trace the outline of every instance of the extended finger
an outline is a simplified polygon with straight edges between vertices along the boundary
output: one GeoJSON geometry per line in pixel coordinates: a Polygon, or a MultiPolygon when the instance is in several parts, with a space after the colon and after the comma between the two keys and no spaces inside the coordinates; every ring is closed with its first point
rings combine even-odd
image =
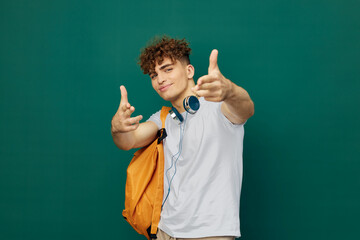
{"type": "Polygon", "coordinates": [[[196,90],[196,95],[198,95],[200,97],[211,97],[215,94],[211,91],[209,90],[198,90],[197,92],[196,90]]]}
{"type": "Polygon", "coordinates": [[[120,87],[121,97],[121,102],[119,102],[125,104],[128,103],[127,91],[125,87],[126,86],[121,85],[120,87]]]}
{"type": "Polygon", "coordinates": [[[131,125],[127,127],[128,132],[129,131],[133,131],[135,130],[139,127],[139,123],[137,123],[132,125],[131,125]]]}
{"type": "Polygon", "coordinates": [[[206,90],[215,91],[219,88],[219,84],[218,83],[214,81],[215,82],[205,83],[204,83],[199,86],[198,86],[197,90],[199,91],[200,90],[206,90]]]}
{"type": "Polygon", "coordinates": [[[206,75],[201,77],[200,77],[197,82],[197,86],[196,84],[192,89],[192,91],[196,91],[200,90],[202,85],[205,83],[209,83],[214,81],[216,79],[212,76],[206,75]]]}
{"type": "Polygon", "coordinates": [[[127,122],[128,125],[132,125],[137,124],[142,120],[143,116],[141,115],[134,117],[128,119],[127,122]]]}
{"type": "Polygon", "coordinates": [[[218,56],[218,50],[214,49],[213,49],[210,55],[209,62],[208,74],[209,74],[215,71],[219,71],[217,60],[218,56]]]}
{"type": "Polygon", "coordinates": [[[215,81],[217,78],[211,75],[205,75],[201,77],[200,77],[197,82],[197,85],[201,85],[205,83],[209,83],[215,81]]]}

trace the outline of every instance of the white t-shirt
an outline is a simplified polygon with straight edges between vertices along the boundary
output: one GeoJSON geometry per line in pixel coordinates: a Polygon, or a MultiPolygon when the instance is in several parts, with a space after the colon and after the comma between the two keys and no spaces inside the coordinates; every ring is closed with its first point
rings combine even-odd
{"type": "MultiPolygon", "coordinates": [[[[164,170],[164,203],[159,224],[159,228],[171,236],[178,238],[196,238],[214,236],[231,236],[240,237],[240,223],[239,214],[242,177],[242,161],[244,126],[232,124],[221,112],[221,103],[209,102],[200,97],[200,109],[193,115],[186,112],[182,113],[184,120],[180,125],[178,120],[173,120],[169,113],[164,124],[168,135],[164,142],[165,165],[164,170]],[[182,137],[182,146],[179,144],[182,137]]],[[[160,110],[150,117],[147,121],[154,121],[161,129],[160,110]]]]}

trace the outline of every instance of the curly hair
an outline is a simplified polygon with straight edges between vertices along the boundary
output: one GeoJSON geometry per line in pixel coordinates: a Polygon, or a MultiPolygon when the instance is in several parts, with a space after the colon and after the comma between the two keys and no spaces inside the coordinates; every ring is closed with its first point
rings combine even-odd
{"type": "Polygon", "coordinates": [[[191,48],[189,47],[189,43],[184,39],[175,39],[165,35],[161,37],[155,37],[141,52],[138,63],[140,66],[144,74],[150,74],[154,72],[156,64],[162,64],[165,57],[170,58],[173,63],[177,60],[187,62],[185,63],[190,64],[189,56],[191,52],[191,48]]]}

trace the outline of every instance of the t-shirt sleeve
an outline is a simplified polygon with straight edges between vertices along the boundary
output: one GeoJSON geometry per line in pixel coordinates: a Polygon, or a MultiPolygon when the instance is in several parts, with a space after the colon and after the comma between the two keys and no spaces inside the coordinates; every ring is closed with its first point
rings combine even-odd
{"type": "Polygon", "coordinates": [[[162,123],[160,117],[160,109],[159,111],[151,115],[147,121],[151,121],[155,123],[158,127],[158,129],[161,129],[162,127],[162,123]]]}

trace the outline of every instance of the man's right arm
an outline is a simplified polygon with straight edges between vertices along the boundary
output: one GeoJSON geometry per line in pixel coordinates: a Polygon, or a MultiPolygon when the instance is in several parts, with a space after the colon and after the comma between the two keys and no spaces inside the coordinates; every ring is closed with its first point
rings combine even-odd
{"type": "Polygon", "coordinates": [[[150,121],[142,123],[138,123],[142,119],[141,115],[135,117],[131,117],[131,114],[136,110],[128,101],[126,88],[124,86],[120,86],[121,95],[121,99],[119,107],[113,118],[111,122],[111,132],[115,145],[119,148],[125,150],[129,150],[133,148],[137,148],[145,146],[151,143],[157,136],[158,127],[155,123],[150,121]]]}

